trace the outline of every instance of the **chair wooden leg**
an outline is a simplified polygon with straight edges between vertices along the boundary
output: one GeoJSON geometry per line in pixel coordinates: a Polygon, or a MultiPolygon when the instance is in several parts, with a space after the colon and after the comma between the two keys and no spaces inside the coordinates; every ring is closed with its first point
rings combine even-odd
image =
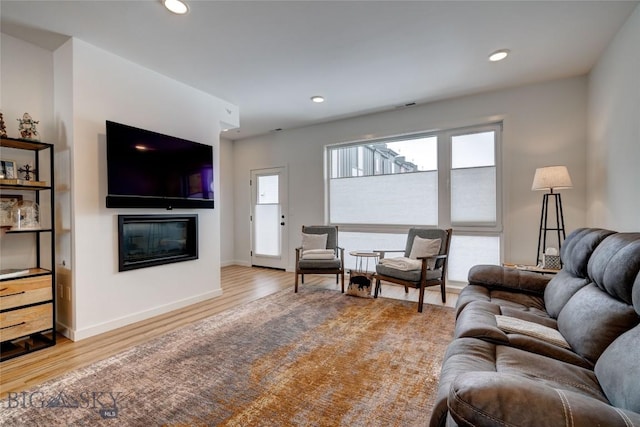
{"type": "Polygon", "coordinates": [[[304,284],[304,274],[301,274],[301,283],[304,284]]]}
{"type": "Polygon", "coordinates": [[[295,273],[295,278],[294,293],[297,293],[298,291],[298,272],[295,273]]]}
{"type": "Polygon", "coordinates": [[[407,286],[405,286],[404,289],[405,289],[405,293],[408,293],[409,291],[407,286]]]}
{"type": "Polygon", "coordinates": [[[345,292],[344,283],[344,272],[343,272],[340,274],[341,278],[341,292],[343,293],[345,292]]]}
{"type": "Polygon", "coordinates": [[[424,285],[422,285],[420,286],[419,295],[418,308],[418,312],[421,313],[423,308],[423,304],[425,289],[424,285]]]}
{"type": "Polygon", "coordinates": [[[341,275],[337,274],[336,275],[336,284],[340,283],[339,282],[339,276],[341,275]]]}
{"type": "Polygon", "coordinates": [[[380,293],[381,288],[381,284],[380,279],[376,279],[375,289],[374,294],[374,298],[377,298],[379,293],[380,293]]]}
{"type": "Polygon", "coordinates": [[[446,287],[444,282],[442,282],[441,285],[441,292],[442,302],[443,304],[446,303],[446,287]]]}

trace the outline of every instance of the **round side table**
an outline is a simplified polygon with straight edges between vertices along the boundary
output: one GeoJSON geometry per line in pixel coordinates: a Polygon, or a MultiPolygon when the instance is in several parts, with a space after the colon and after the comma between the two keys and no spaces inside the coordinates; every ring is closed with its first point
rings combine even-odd
{"type": "Polygon", "coordinates": [[[365,273],[369,272],[369,260],[372,259],[372,266],[375,273],[375,267],[377,264],[380,254],[379,252],[371,251],[365,251],[358,250],[354,251],[351,251],[348,253],[356,258],[356,268],[353,270],[356,272],[360,272],[365,273]],[[362,267],[364,263],[364,268],[362,267]]]}

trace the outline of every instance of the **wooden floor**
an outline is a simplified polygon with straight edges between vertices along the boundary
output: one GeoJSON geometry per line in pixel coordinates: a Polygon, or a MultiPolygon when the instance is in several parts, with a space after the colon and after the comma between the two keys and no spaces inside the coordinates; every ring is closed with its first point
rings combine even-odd
{"type": "MultiPolygon", "coordinates": [[[[9,392],[18,392],[34,386],[73,370],[80,368],[152,339],[172,330],[287,288],[293,293],[294,274],[277,270],[253,267],[230,266],[222,268],[222,296],[102,334],[76,342],[71,341],[64,337],[59,336],[56,346],[2,362],[0,366],[0,398],[5,398],[9,392]]],[[[417,290],[411,288],[406,295],[402,287],[383,285],[381,297],[417,301],[417,290]]],[[[299,292],[304,292],[304,286],[311,284],[321,286],[339,291],[340,287],[335,282],[335,276],[307,275],[305,279],[305,285],[300,285],[299,292]]],[[[425,293],[425,303],[442,305],[439,290],[435,287],[425,293]]],[[[446,306],[455,306],[457,294],[448,292],[446,306]]]]}

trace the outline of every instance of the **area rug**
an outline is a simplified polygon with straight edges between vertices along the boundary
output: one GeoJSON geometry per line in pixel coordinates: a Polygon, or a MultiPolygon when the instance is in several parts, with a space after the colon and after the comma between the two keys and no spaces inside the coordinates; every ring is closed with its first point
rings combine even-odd
{"type": "Polygon", "coordinates": [[[416,303],[382,298],[372,299],[352,297],[335,291],[308,286],[296,294],[288,289],[184,327],[30,390],[11,394],[1,402],[0,426],[41,425],[221,426],[423,426],[427,424],[434,402],[442,359],[453,332],[454,314],[452,309],[425,304],[423,313],[417,313],[416,303]]]}

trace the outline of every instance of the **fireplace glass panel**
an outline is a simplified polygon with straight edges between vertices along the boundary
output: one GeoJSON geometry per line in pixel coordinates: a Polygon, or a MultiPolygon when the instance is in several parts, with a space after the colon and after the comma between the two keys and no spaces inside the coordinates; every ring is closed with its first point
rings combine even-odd
{"type": "Polygon", "coordinates": [[[119,271],[123,271],[183,261],[198,259],[197,224],[197,215],[119,215],[119,271]]]}

